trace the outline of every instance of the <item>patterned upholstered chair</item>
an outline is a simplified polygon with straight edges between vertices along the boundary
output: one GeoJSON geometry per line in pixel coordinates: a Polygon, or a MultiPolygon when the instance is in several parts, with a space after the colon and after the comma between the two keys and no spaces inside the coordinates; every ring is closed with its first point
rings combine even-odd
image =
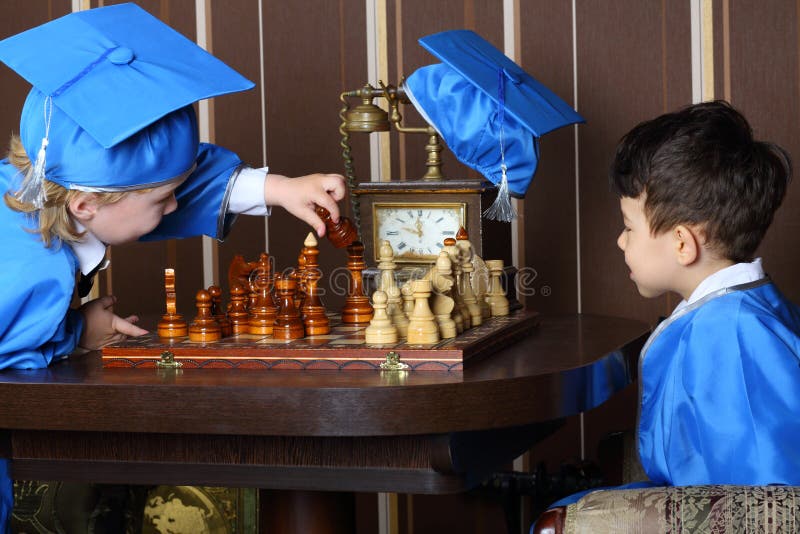
{"type": "Polygon", "coordinates": [[[622,490],[603,490],[590,493],[576,503],[563,507],[551,509],[542,514],[532,530],[536,534],[621,533],[663,533],[667,534],[690,533],[738,534],[743,533],[800,533],[800,487],[774,486],[688,486],[622,490]]]}
{"type": "MultiPolygon", "coordinates": [[[[717,534],[772,533],[779,534],[800,533],[800,487],[776,486],[708,486],[664,487],[622,490],[609,489],[592,492],[575,503],[565,507],[550,508],[541,515],[531,530],[535,534],[581,534],[628,533],[665,534],[710,533],[717,534]]],[[[646,479],[639,463],[632,431],[622,438],[622,483],[646,479]]]]}

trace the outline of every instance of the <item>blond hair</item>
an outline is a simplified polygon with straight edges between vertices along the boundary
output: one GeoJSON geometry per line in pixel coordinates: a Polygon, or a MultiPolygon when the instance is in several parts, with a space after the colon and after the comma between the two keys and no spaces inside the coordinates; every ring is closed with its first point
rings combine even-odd
{"type": "MultiPolygon", "coordinates": [[[[69,211],[69,204],[81,191],[67,189],[60,185],[45,179],[44,184],[46,196],[46,200],[42,208],[38,209],[30,203],[22,202],[12,192],[6,192],[4,196],[5,203],[12,209],[19,212],[32,214],[38,212],[39,226],[37,231],[46,247],[50,247],[55,240],[70,242],[78,241],[85,233],[77,230],[75,223],[69,211]]],[[[18,135],[12,135],[7,157],[9,161],[23,176],[31,166],[31,162],[18,135]]],[[[99,205],[109,204],[119,201],[127,192],[111,192],[109,193],[94,193],[96,201],[99,205]]]]}

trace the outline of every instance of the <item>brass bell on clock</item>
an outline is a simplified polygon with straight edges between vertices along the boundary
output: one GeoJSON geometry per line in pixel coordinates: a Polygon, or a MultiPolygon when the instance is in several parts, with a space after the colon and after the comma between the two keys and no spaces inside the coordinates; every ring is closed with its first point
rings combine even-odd
{"type": "Polygon", "coordinates": [[[363,133],[382,132],[394,130],[404,134],[423,134],[429,136],[425,149],[427,154],[426,163],[427,170],[420,180],[430,182],[439,182],[443,180],[441,153],[443,146],[438,134],[432,126],[428,125],[421,127],[408,127],[403,125],[400,104],[410,104],[401,83],[399,87],[379,83],[380,87],[376,88],[366,83],[362,88],[341,93],[340,100],[343,104],[340,114],[341,122],[339,130],[342,137],[341,143],[346,177],[351,195],[351,203],[353,211],[353,218],[360,234],[361,224],[361,207],[357,197],[354,193],[357,187],[357,181],[349,143],[350,133],[357,132],[363,133]],[[389,112],[374,104],[374,98],[383,98],[388,102],[389,112]],[[360,98],[360,103],[350,108],[348,98],[360,98]]]}
{"type": "Polygon", "coordinates": [[[428,124],[418,127],[403,126],[401,106],[410,104],[402,84],[398,87],[380,82],[378,89],[367,83],[359,89],[341,93],[340,128],[344,165],[350,193],[354,220],[365,248],[365,258],[369,261],[378,262],[378,243],[388,239],[395,253],[395,261],[402,265],[411,266],[432,264],[436,259],[446,237],[454,237],[461,226],[469,232],[477,253],[482,251],[482,229],[480,216],[485,198],[493,190],[485,180],[446,180],[442,171],[441,153],[444,146],[435,128],[428,124]],[[387,182],[357,181],[349,143],[351,133],[372,133],[393,130],[405,134],[426,135],[426,173],[417,180],[391,180],[387,182]],[[388,104],[388,112],[374,103],[375,99],[385,99],[388,104]],[[350,99],[358,99],[358,103],[350,108],[350,99]]]}

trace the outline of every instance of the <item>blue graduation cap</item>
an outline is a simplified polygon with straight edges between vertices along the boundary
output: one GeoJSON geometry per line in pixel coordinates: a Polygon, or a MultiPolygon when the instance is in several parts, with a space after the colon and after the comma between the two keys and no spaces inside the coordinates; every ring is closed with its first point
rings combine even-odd
{"type": "Polygon", "coordinates": [[[481,172],[487,179],[500,187],[498,202],[487,210],[487,217],[510,221],[514,214],[507,194],[523,197],[530,185],[539,159],[539,137],[562,126],[586,121],[575,110],[497,49],[474,32],[467,30],[454,30],[422,37],[419,43],[443,62],[418,69],[405,80],[406,94],[421,114],[438,132],[450,149],[462,163],[481,172]]]}
{"type": "Polygon", "coordinates": [[[129,3],[76,12],[0,41],[0,59],[34,86],[21,113],[20,134],[26,152],[36,160],[18,195],[34,201],[41,188],[34,183],[44,178],[70,189],[94,191],[118,191],[156,186],[190,170],[196,157],[198,138],[195,113],[191,105],[199,100],[252,88],[254,84],[188,39],[136,5],[129,3]]]}

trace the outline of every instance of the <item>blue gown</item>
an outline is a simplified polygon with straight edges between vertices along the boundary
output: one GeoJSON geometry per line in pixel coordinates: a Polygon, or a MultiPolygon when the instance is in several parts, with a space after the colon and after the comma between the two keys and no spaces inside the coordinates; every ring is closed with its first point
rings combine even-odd
{"type": "MultiPolygon", "coordinates": [[[[38,227],[38,219],[12,210],[0,200],[0,226],[4,235],[0,256],[0,335],[0,370],[8,368],[42,368],[57,360],[68,356],[76,347],[84,327],[81,313],[70,308],[79,266],[72,248],[67,243],[56,243],[48,249],[44,247],[38,234],[31,231],[38,227]]],[[[195,170],[176,192],[178,209],[164,218],[159,226],[144,239],[148,240],[206,235],[222,239],[236,216],[226,212],[234,179],[242,165],[239,157],[223,148],[207,144],[200,144],[195,170]]],[[[0,459],[0,532],[8,523],[13,503],[9,461],[0,459]]],[[[0,162],[0,193],[17,188],[19,177],[17,171],[6,159],[0,162]]]]}
{"type": "MultiPolygon", "coordinates": [[[[622,488],[653,486],[715,484],[759,485],[776,484],[800,485],[800,312],[800,308],[786,299],[768,278],[754,282],[718,290],[676,312],[657,327],[643,348],[640,358],[640,390],[638,424],[638,447],[641,463],[651,482],[627,485],[622,488]]],[[[552,506],[565,505],[576,501],[588,491],[560,500],[552,506]]]]}

